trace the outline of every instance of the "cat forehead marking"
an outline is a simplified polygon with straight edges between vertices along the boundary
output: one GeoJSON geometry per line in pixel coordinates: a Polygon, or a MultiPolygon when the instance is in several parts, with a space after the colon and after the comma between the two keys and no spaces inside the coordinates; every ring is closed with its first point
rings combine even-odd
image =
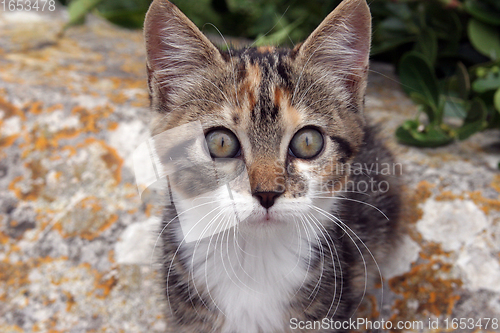
{"type": "Polygon", "coordinates": [[[291,105],[290,99],[291,95],[290,90],[291,85],[288,65],[284,64],[286,58],[289,52],[276,50],[272,47],[261,47],[237,51],[234,55],[238,62],[236,66],[238,81],[238,92],[239,96],[236,97],[250,115],[250,121],[258,126],[271,123],[277,123],[280,117],[281,109],[291,105]]]}

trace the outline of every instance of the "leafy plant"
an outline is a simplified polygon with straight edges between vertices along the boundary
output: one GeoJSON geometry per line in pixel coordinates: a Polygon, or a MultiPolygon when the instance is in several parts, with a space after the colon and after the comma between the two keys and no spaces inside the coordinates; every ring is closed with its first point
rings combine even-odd
{"type": "MultiPolygon", "coordinates": [[[[442,6],[436,11],[437,2],[419,3],[420,9],[412,12],[414,21],[418,22],[412,49],[403,54],[399,62],[398,71],[403,88],[414,102],[419,105],[419,111],[416,117],[403,123],[396,131],[396,137],[402,143],[422,147],[435,147],[448,144],[457,139],[463,140],[478,132],[487,128],[500,128],[500,34],[498,26],[500,25],[500,3],[492,0],[465,0],[464,3],[455,2],[455,8],[446,8],[442,6]],[[465,34],[455,34],[447,41],[441,40],[451,28],[461,32],[463,25],[467,27],[465,34]],[[451,18],[442,20],[440,25],[434,25],[438,18],[434,15],[451,18]],[[416,19],[420,14],[421,20],[416,19]]],[[[400,2],[399,6],[409,5],[400,2]]]]}

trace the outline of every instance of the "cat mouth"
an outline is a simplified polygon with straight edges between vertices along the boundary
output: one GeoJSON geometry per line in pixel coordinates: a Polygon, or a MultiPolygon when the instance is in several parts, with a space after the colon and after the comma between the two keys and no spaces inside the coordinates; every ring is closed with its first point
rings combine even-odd
{"type": "Polygon", "coordinates": [[[262,217],[255,220],[256,224],[264,226],[270,225],[274,225],[281,224],[283,221],[277,218],[276,213],[270,212],[270,210],[266,208],[265,212],[262,217]]]}

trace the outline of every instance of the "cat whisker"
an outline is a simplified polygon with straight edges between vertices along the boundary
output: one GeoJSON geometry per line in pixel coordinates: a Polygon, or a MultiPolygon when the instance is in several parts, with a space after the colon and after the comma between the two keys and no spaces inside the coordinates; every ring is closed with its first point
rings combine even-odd
{"type": "MultiPolygon", "coordinates": [[[[232,275],[236,276],[237,281],[241,283],[242,284],[237,286],[242,290],[245,290],[240,286],[242,285],[248,289],[252,291],[254,291],[251,287],[247,286],[240,278],[235,270],[234,266],[231,263],[231,255],[230,257],[231,252],[229,249],[229,237],[230,235],[229,230],[223,230],[222,235],[222,241],[224,240],[224,236],[226,232],[227,231],[227,240],[226,242],[221,242],[221,248],[220,255],[222,264],[225,271],[231,282],[235,283],[235,282],[232,277],[232,275]],[[226,266],[223,254],[223,250],[222,245],[224,243],[226,244],[226,254],[229,266],[230,267],[233,274],[230,274],[226,266]]],[[[238,263],[246,275],[248,275],[251,279],[255,281],[255,279],[249,275],[241,265],[239,260],[238,259],[238,263]]],[[[238,253],[232,252],[235,253],[237,258],[238,253]]],[[[237,231],[233,230],[233,234],[237,231]]],[[[220,233],[217,238],[217,242],[219,237],[220,233]]],[[[234,244],[234,240],[233,238],[233,242],[234,244]]]]}
{"type": "MultiPolygon", "coordinates": [[[[356,242],[348,232],[346,232],[346,229],[350,231],[363,245],[368,251],[371,254],[367,246],[361,240],[353,230],[351,229],[343,222],[337,217],[330,213],[318,207],[311,205],[311,207],[327,218],[334,223],[345,232],[358,251],[360,255],[363,262],[364,272],[364,287],[361,299],[353,313],[354,314],[357,310],[361,304],[366,294],[368,277],[367,274],[368,271],[366,261],[364,257],[363,253],[359,247],[356,242]],[[331,216],[332,218],[328,217],[331,216]],[[335,219],[336,221],[332,220],[335,219]]],[[[372,254],[373,261],[377,262],[376,261],[372,254]]]]}
{"type": "Polygon", "coordinates": [[[298,103],[296,104],[300,105],[302,102],[304,98],[312,87],[318,82],[328,76],[330,76],[330,73],[327,73],[325,74],[313,82],[305,91],[302,95],[298,103]]]}
{"type": "Polygon", "coordinates": [[[165,224],[158,235],[154,244],[150,258],[150,266],[152,266],[153,265],[154,253],[160,239],[164,231],[169,227],[170,223],[171,223],[181,215],[186,213],[194,209],[197,209],[205,205],[212,204],[218,202],[218,200],[208,202],[197,205],[190,208],[186,210],[181,213],[177,213],[171,220],[166,223],[165,224]]]}
{"type": "MultiPolygon", "coordinates": [[[[180,242],[172,256],[172,257],[168,270],[167,269],[166,282],[167,300],[170,304],[169,299],[169,283],[170,273],[172,269],[174,262],[175,258],[177,255],[180,249],[185,243],[186,238],[189,233],[188,231],[180,242]]],[[[218,202],[218,200],[212,202],[201,204],[197,206],[191,208],[185,211],[180,214],[178,214],[165,225],[160,234],[161,237],[161,235],[168,225],[171,222],[176,218],[182,214],[185,213],[190,210],[195,209],[207,204],[218,202]]],[[[197,224],[201,222],[203,218],[220,207],[221,206],[218,206],[210,211],[191,228],[190,231],[197,226],[197,224]]],[[[193,283],[194,285],[194,280],[193,283]]]]}
{"type": "Polygon", "coordinates": [[[284,16],[287,12],[290,7],[291,6],[288,6],[277,22],[274,24],[272,28],[268,30],[265,34],[261,36],[252,42],[252,44],[250,44],[249,48],[254,46],[257,42],[269,34],[277,25],[281,23],[281,19],[282,20],[284,16]]]}
{"type": "Polygon", "coordinates": [[[401,82],[400,81],[382,73],[371,69],[368,71],[379,75],[382,76],[387,79],[394,82],[399,84],[405,87],[412,89],[414,89],[414,87],[411,87],[407,85],[405,85],[401,82]]]}
{"type": "MultiPolygon", "coordinates": [[[[295,216],[292,216],[293,218],[296,231],[297,235],[297,242],[299,247],[297,251],[298,254],[302,253],[302,243],[301,230],[299,225],[295,216]]],[[[309,245],[308,260],[308,268],[306,274],[308,273],[312,255],[312,251],[310,243],[310,238],[308,234],[307,233],[307,229],[305,228],[306,235],[307,239],[306,240],[309,245]]],[[[287,277],[297,268],[300,263],[301,258],[300,255],[297,255],[297,260],[294,266],[290,271],[290,272],[285,275],[285,277],[287,277]]],[[[305,276],[304,279],[301,284],[302,287],[305,281],[305,276]]],[[[304,227],[305,227],[305,225],[302,220],[301,222],[304,227]]],[[[298,288],[297,292],[294,294],[295,296],[300,288],[298,288]]]]}
{"type": "MultiPolygon", "coordinates": [[[[382,310],[384,292],[383,285],[383,276],[380,269],[379,265],[375,257],[366,244],[361,239],[348,225],[343,222],[336,216],[324,210],[317,206],[311,205],[311,207],[320,213],[331,221],[335,223],[342,229],[346,232],[345,228],[349,231],[355,236],[370,255],[377,269],[381,284],[381,298],[380,307],[382,310]],[[342,226],[335,222],[333,219],[337,220],[342,226]]],[[[359,307],[366,294],[368,277],[367,274],[367,265],[361,250],[349,233],[346,233],[358,250],[360,254],[363,261],[365,272],[365,278],[364,289],[362,297],[360,302],[356,308],[353,312],[353,316],[359,307]]]]}
{"type": "MultiPolygon", "coordinates": [[[[372,208],[373,208],[383,215],[388,221],[389,219],[385,213],[381,210],[375,206],[366,202],[363,201],[350,198],[342,197],[338,197],[338,199],[347,200],[359,203],[364,204],[372,208]]],[[[317,197],[320,198],[322,197],[317,197]]]]}
{"type": "MultiPolygon", "coordinates": [[[[228,277],[232,283],[236,285],[243,290],[240,285],[237,284],[228,270],[225,263],[225,259],[223,255],[223,245],[224,235],[227,233],[227,255],[228,260],[230,261],[229,240],[229,228],[224,228],[222,232],[217,233],[213,248],[214,256],[217,249],[217,244],[219,244],[219,238],[222,236],[220,244],[221,244],[220,250],[221,262],[225,272],[228,277]]],[[[209,293],[208,278],[208,268],[206,263],[208,262],[208,250],[207,255],[205,259],[205,282],[207,287],[209,293]]],[[[254,291],[253,289],[248,286],[240,279],[238,275],[234,274],[239,282],[245,287],[249,290],[254,291]]],[[[210,248],[213,238],[214,240],[215,235],[212,235],[208,244],[208,248],[210,248]]],[[[234,273],[235,273],[234,268],[230,265],[234,273]]],[[[214,300],[211,301],[215,302],[214,300]]],[[[215,256],[214,259],[215,262],[215,256]]]]}
{"type": "MultiPolygon", "coordinates": [[[[281,27],[284,28],[283,23],[282,24],[281,20],[290,7],[289,5],[278,21],[277,24],[280,24],[281,27]]],[[[295,44],[287,32],[287,36],[291,43],[294,48],[295,46],[295,44]]],[[[277,17],[277,15],[275,12],[275,16],[277,17]]]]}
{"type": "MultiPolygon", "coordinates": [[[[312,232],[315,237],[320,253],[321,263],[322,263],[321,268],[321,272],[315,286],[311,292],[308,298],[312,300],[311,301],[308,306],[307,309],[311,305],[315,298],[317,294],[317,291],[319,291],[319,287],[321,284],[322,278],[324,271],[324,267],[325,259],[323,247],[321,245],[321,241],[319,237],[316,232],[312,232]]],[[[311,224],[311,222],[315,223],[314,222],[309,220],[306,215],[303,215],[308,224],[311,225],[311,228],[315,228],[311,224]]],[[[325,239],[326,241],[326,238],[324,234],[323,234],[321,230],[318,230],[325,239]]],[[[311,265],[310,264],[311,260],[309,258],[309,266],[311,265]]],[[[309,273],[309,268],[308,266],[308,271],[309,273]]]]}
{"type": "MultiPolygon", "coordinates": [[[[214,297],[212,295],[210,290],[210,286],[208,282],[208,265],[207,265],[209,258],[209,254],[211,250],[213,253],[213,258],[215,262],[215,258],[217,250],[217,246],[219,238],[221,232],[219,232],[215,241],[212,250],[211,247],[212,241],[215,236],[214,234],[210,235],[210,238],[207,246],[205,258],[204,263],[205,268],[204,272],[205,282],[205,286],[207,290],[207,294],[208,294],[213,304],[220,310],[223,315],[225,315],[216,302],[214,297]]],[[[195,249],[193,252],[193,259],[195,256],[195,252],[201,241],[201,238],[197,241],[195,249]]],[[[224,211],[220,211],[212,220],[212,221],[222,215],[224,211]]],[[[217,227],[224,222],[224,215],[221,220],[218,224],[217,227]]],[[[224,228],[222,234],[226,231],[224,228]]],[[[224,265],[224,267],[227,275],[227,271],[224,265]]],[[[221,259],[222,257],[222,250],[221,252],[221,259]]],[[[230,209],[226,208],[225,210],[230,209]]]]}
{"type": "Polygon", "coordinates": [[[311,218],[317,220],[312,222],[318,227],[322,234],[328,235],[329,240],[324,236],[325,240],[330,252],[332,259],[332,263],[334,278],[334,294],[332,298],[332,301],[329,308],[327,314],[327,318],[330,313],[335,302],[335,298],[337,291],[337,277],[335,263],[335,257],[339,265],[340,281],[340,286],[339,297],[336,308],[331,316],[332,318],[337,312],[342,298],[343,288],[343,276],[341,262],[339,258],[335,243],[326,229],[314,215],[309,215],[311,218]],[[332,246],[335,251],[335,255],[333,254],[332,250],[332,246]]]}
{"type": "MultiPolygon", "coordinates": [[[[218,218],[222,216],[222,218],[217,227],[225,220],[223,215],[229,208],[225,207],[210,220],[207,224],[202,232],[201,237],[197,241],[194,247],[192,259],[191,264],[192,269],[190,273],[192,279],[193,285],[198,296],[202,299],[201,295],[198,290],[196,286],[194,274],[194,260],[196,251],[199,246],[201,242],[205,237],[203,237],[211,226],[218,218]]],[[[207,264],[209,255],[212,250],[214,256],[217,249],[218,238],[221,233],[220,231],[217,235],[216,243],[215,241],[213,248],[211,248],[211,244],[214,237],[214,234],[210,235],[209,242],[206,249],[206,253],[204,262],[205,268],[204,274],[205,278],[205,286],[209,297],[214,305],[220,310],[223,315],[224,313],[217,304],[214,297],[212,295],[210,290],[210,286],[208,282],[208,277],[207,264]]]]}
{"type": "MultiPolygon", "coordinates": [[[[338,194],[347,193],[353,193],[360,194],[368,196],[372,196],[371,195],[365,192],[361,191],[343,190],[339,190],[341,191],[324,191],[312,192],[311,194],[311,198],[315,198],[319,195],[326,195],[330,194],[331,196],[326,198],[330,198],[335,199],[338,194]]],[[[321,197],[324,198],[326,197],[321,197]]]]}
{"type": "MultiPolygon", "coordinates": [[[[305,232],[306,240],[308,245],[308,260],[306,274],[305,274],[301,284],[294,295],[296,295],[300,289],[301,289],[305,282],[308,273],[309,273],[311,265],[311,261],[313,256],[312,242],[312,238],[309,232],[308,233],[308,229],[307,225],[304,220],[302,214],[300,216],[299,214],[300,221],[304,229],[304,234],[305,232]]],[[[302,244],[300,236],[301,234],[300,227],[297,225],[298,230],[299,244],[302,244]]],[[[297,265],[300,261],[300,256],[298,256],[298,260],[297,265]]],[[[300,247],[298,254],[302,253],[300,252],[301,248],[300,247]]],[[[296,265],[294,268],[297,267],[296,265]]]]}
{"type": "Polygon", "coordinates": [[[239,227],[237,224],[233,229],[233,247],[238,249],[238,251],[235,251],[236,257],[238,264],[241,269],[242,272],[248,277],[254,281],[255,281],[255,278],[249,274],[243,266],[242,261],[241,263],[239,254],[240,252],[242,256],[249,256],[258,257],[255,255],[253,255],[247,252],[240,246],[239,237],[241,234],[239,231],[239,227]]]}

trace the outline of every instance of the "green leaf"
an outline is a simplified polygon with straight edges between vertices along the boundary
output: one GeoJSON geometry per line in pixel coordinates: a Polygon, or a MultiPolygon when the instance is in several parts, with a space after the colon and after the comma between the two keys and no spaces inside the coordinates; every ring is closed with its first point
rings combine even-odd
{"type": "Polygon", "coordinates": [[[441,84],[443,92],[445,99],[453,99],[468,100],[470,92],[470,81],[469,74],[467,68],[462,64],[464,63],[459,62],[456,67],[456,74],[442,81],[441,80],[441,84]]]}
{"type": "Polygon", "coordinates": [[[399,74],[403,89],[417,103],[421,104],[424,100],[434,111],[438,109],[439,105],[439,95],[440,93],[438,83],[434,73],[433,68],[425,57],[418,53],[414,52],[407,52],[402,58],[399,64],[399,74]]]}
{"type": "Polygon", "coordinates": [[[422,125],[418,121],[408,120],[396,130],[396,137],[400,143],[420,147],[437,147],[449,144],[453,141],[453,138],[447,133],[437,126],[429,126],[422,129],[422,125]]]}
{"type": "Polygon", "coordinates": [[[447,96],[445,98],[444,111],[444,115],[450,117],[454,117],[463,119],[465,118],[467,114],[465,101],[463,99],[447,96]]]}
{"type": "Polygon", "coordinates": [[[280,29],[274,33],[267,35],[262,35],[256,39],[253,45],[255,46],[274,45],[278,45],[282,44],[287,41],[291,32],[298,26],[302,23],[303,19],[301,18],[290,24],[280,29]]]}
{"type": "Polygon", "coordinates": [[[412,91],[409,96],[412,100],[415,103],[419,105],[420,109],[420,111],[423,111],[427,116],[429,120],[429,122],[434,122],[437,120],[436,116],[435,109],[428,99],[426,99],[426,97],[419,93],[412,91]]]}
{"type": "Polygon", "coordinates": [[[457,136],[460,140],[466,139],[475,133],[480,131],[484,128],[487,114],[487,109],[482,99],[478,98],[475,98],[470,105],[467,115],[462,126],[456,130],[457,136]]]}
{"type": "Polygon", "coordinates": [[[435,64],[437,56],[438,43],[436,35],[433,30],[429,29],[425,29],[417,36],[417,41],[414,47],[414,51],[421,53],[429,62],[432,66],[435,64]]]}
{"type": "Polygon", "coordinates": [[[150,0],[106,0],[98,5],[97,8],[98,14],[113,23],[128,28],[142,28],[145,16],[150,4],[150,0]]]}
{"type": "Polygon", "coordinates": [[[400,19],[396,17],[388,17],[379,24],[378,27],[380,29],[396,32],[408,33],[408,30],[405,22],[400,19]]]}
{"type": "Polygon", "coordinates": [[[472,83],[472,88],[475,92],[482,93],[500,88],[500,73],[494,73],[491,71],[487,71],[486,75],[484,77],[478,78],[472,83]]]}
{"type": "Polygon", "coordinates": [[[404,20],[410,20],[412,16],[412,12],[408,4],[400,2],[399,3],[393,2],[386,2],[385,6],[387,10],[391,12],[393,16],[400,18],[404,20]]]}
{"type": "Polygon", "coordinates": [[[457,77],[458,89],[459,97],[463,99],[468,99],[468,97],[470,93],[470,79],[468,71],[464,64],[460,61],[457,66],[457,77]]]}
{"type": "Polygon", "coordinates": [[[400,38],[394,38],[396,39],[391,38],[390,40],[384,40],[380,42],[375,42],[374,40],[374,44],[371,48],[371,52],[370,53],[371,55],[375,55],[383,53],[396,48],[401,45],[406,44],[412,42],[414,42],[415,38],[413,37],[402,37],[400,38]]]}
{"type": "Polygon", "coordinates": [[[500,25],[500,12],[488,4],[484,2],[475,0],[466,0],[464,4],[465,10],[475,18],[478,20],[488,24],[496,25],[500,25]]]}
{"type": "Polygon", "coordinates": [[[494,105],[496,110],[500,113],[500,88],[495,92],[494,99],[494,105]]]}
{"type": "Polygon", "coordinates": [[[487,24],[481,22],[475,19],[470,19],[468,26],[468,35],[471,42],[475,49],[484,55],[489,57],[494,60],[500,58],[500,33],[497,28],[487,24]]]}
{"type": "Polygon", "coordinates": [[[65,24],[64,29],[68,28],[75,25],[83,24],[86,15],[92,10],[100,3],[104,0],[74,0],[69,3],[68,9],[69,19],[67,23],[65,24]]]}

